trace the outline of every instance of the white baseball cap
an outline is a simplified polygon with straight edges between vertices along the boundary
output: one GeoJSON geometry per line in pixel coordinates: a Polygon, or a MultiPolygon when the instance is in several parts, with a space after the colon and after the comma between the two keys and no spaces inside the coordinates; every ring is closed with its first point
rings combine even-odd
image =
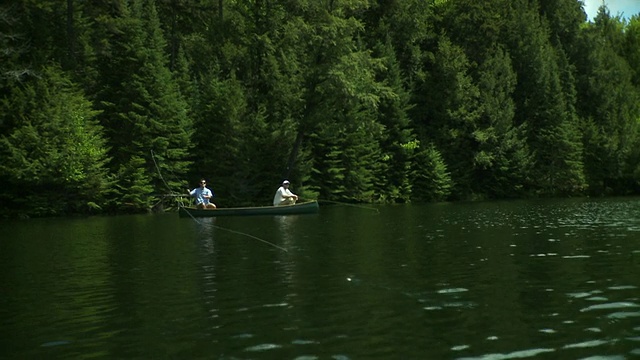
{"type": "Polygon", "coordinates": [[[289,184],[291,183],[287,180],[284,180],[282,184],[285,185],[285,184],[289,184]]]}

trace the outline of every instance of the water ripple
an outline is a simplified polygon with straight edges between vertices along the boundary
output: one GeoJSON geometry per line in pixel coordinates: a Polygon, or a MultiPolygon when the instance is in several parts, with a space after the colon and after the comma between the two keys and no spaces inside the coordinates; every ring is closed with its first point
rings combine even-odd
{"type": "Polygon", "coordinates": [[[548,353],[555,352],[555,349],[544,348],[539,349],[533,349],[518,351],[506,354],[501,354],[499,353],[482,355],[478,357],[471,357],[457,358],[457,360],[498,360],[515,359],[530,358],[544,353],[548,353]]]}
{"type": "Polygon", "coordinates": [[[616,302],[612,303],[600,304],[590,306],[582,309],[579,311],[584,312],[598,310],[609,310],[614,309],[631,308],[640,307],[640,305],[637,304],[632,302],[616,302]]]}
{"type": "Polygon", "coordinates": [[[606,318],[615,319],[622,319],[640,317],[640,312],[614,312],[616,313],[609,314],[606,318]]]}
{"type": "Polygon", "coordinates": [[[442,294],[446,294],[457,293],[466,292],[469,290],[465,288],[449,288],[451,289],[446,289],[438,290],[437,293],[442,294]]]}
{"type": "Polygon", "coordinates": [[[586,341],[578,343],[570,344],[563,346],[563,349],[584,348],[596,347],[610,343],[610,341],[600,340],[589,340],[591,341],[586,341]]]}
{"type": "Polygon", "coordinates": [[[280,348],[283,346],[275,344],[268,343],[264,344],[261,344],[245,348],[244,350],[248,352],[255,352],[266,351],[280,348]]]}

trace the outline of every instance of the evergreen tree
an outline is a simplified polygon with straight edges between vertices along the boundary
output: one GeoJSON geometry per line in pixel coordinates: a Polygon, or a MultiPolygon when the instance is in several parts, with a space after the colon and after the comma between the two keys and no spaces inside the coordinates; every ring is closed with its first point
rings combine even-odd
{"type": "Polygon", "coordinates": [[[636,168],[631,163],[633,150],[638,144],[638,119],[640,115],[640,99],[637,88],[632,85],[633,73],[628,63],[618,54],[622,29],[619,18],[610,18],[607,8],[602,6],[594,23],[584,28],[581,34],[581,50],[586,58],[577,65],[579,74],[578,81],[578,109],[584,121],[585,166],[590,190],[593,194],[624,193],[627,185],[634,176],[630,169],[636,168]]]}
{"type": "Polygon", "coordinates": [[[524,195],[524,191],[532,164],[532,160],[526,142],[524,125],[514,126],[515,104],[512,97],[516,84],[516,75],[512,68],[509,56],[500,46],[496,46],[493,53],[480,65],[478,72],[478,82],[481,112],[478,129],[473,134],[479,145],[474,157],[475,171],[474,192],[493,198],[515,197],[524,195]]]}
{"type": "MultiPolygon", "coordinates": [[[[26,50],[26,33],[19,32],[26,30],[20,26],[20,18],[15,7],[4,5],[0,5],[0,49],[3,49],[0,53],[0,91],[7,89],[9,84],[4,81],[18,79],[27,74],[31,74],[31,70],[20,61],[20,57],[26,50]]],[[[0,124],[0,129],[2,129],[3,124],[0,124]]]]}
{"type": "Polygon", "coordinates": [[[312,169],[315,176],[309,177],[308,186],[310,191],[317,194],[323,199],[336,201],[359,202],[372,202],[374,198],[374,175],[379,172],[378,166],[380,158],[380,150],[377,146],[377,141],[383,129],[367,109],[363,108],[343,115],[348,119],[340,119],[331,126],[322,127],[312,135],[313,143],[311,154],[314,160],[312,169]]]}
{"type": "Polygon", "coordinates": [[[20,109],[24,104],[11,103],[9,100],[10,95],[13,90],[12,87],[16,85],[16,81],[31,73],[31,71],[21,60],[21,55],[24,51],[23,36],[17,31],[19,22],[19,18],[14,8],[4,5],[0,5],[0,50],[0,87],[0,135],[8,134],[15,125],[16,117],[11,113],[20,109]]]}
{"type": "Polygon", "coordinates": [[[447,37],[455,44],[462,48],[468,61],[471,65],[470,72],[474,72],[474,65],[484,63],[486,57],[491,56],[495,48],[504,42],[505,32],[509,32],[509,10],[512,6],[512,0],[487,0],[483,1],[467,0],[457,0],[455,1],[445,1],[438,9],[438,13],[442,14],[437,24],[446,29],[447,37]]]}
{"type": "Polygon", "coordinates": [[[100,59],[100,71],[104,89],[98,95],[103,112],[100,118],[108,132],[113,157],[111,168],[117,174],[118,190],[112,206],[133,211],[148,210],[155,201],[152,195],[182,190],[187,185],[182,180],[189,164],[187,157],[191,145],[190,138],[192,123],[188,116],[186,104],[168,67],[164,50],[165,44],[152,0],[139,0],[129,6],[123,2],[115,15],[100,19],[106,30],[106,38],[99,49],[106,55],[100,59]],[[167,186],[162,182],[161,173],[173,175],[167,186]],[[122,200],[129,192],[136,192],[126,196],[132,198],[126,201],[122,200]]]}
{"type": "MultiPolygon", "coordinates": [[[[453,183],[444,160],[437,149],[432,145],[428,145],[419,150],[413,159],[412,166],[411,182],[413,187],[411,200],[417,202],[433,202],[444,201],[450,197],[453,183]]],[[[415,146],[420,146],[418,142],[415,146]]]]}
{"type": "Polygon", "coordinates": [[[580,192],[584,186],[584,177],[582,160],[582,148],[576,114],[571,102],[571,98],[563,91],[570,88],[571,84],[567,84],[563,89],[561,62],[561,55],[550,45],[549,32],[536,9],[523,2],[517,2],[511,17],[512,25],[516,30],[508,40],[509,51],[513,56],[514,68],[518,75],[518,82],[514,94],[516,105],[516,124],[526,124],[528,144],[534,156],[534,165],[532,169],[531,179],[536,181],[529,186],[541,195],[548,196],[580,192]]]}
{"type": "Polygon", "coordinates": [[[0,194],[1,212],[6,216],[9,212],[29,216],[57,215],[72,213],[86,213],[100,210],[110,189],[110,183],[105,164],[107,148],[102,136],[102,129],[95,119],[97,113],[84,96],[57,67],[47,67],[39,71],[39,75],[13,87],[7,103],[18,105],[9,107],[14,118],[9,121],[17,125],[9,133],[0,137],[0,155],[3,160],[0,166],[0,194]]]}
{"type": "Polygon", "coordinates": [[[399,65],[396,59],[394,50],[389,38],[385,45],[381,47],[378,51],[385,64],[384,68],[378,76],[381,80],[390,90],[381,94],[377,114],[377,122],[385,128],[379,137],[381,157],[377,163],[375,178],[376,193],[379,201],[388,202],[408,202],[411,197],[411,186],[410,182],[411,160],[414,148],[408,145],[415,141],[408,113],[410,109],[410,94],[405,88],[399,65]]]}
{"type": "Polygon", "coordinates": [[[633,72],[632,82],[636,88],[640,88],[640,15],[634,15],[629,21],[624,31],[625,40],[624,44],[623,55],[627,61],[633,72]]]}
{"type": "Polygon", "coordinates": [[[312,155],[313,159],[312,175],[308,186],[310,191],[323,200],[336,201],[341,200],[347,191],[344,185],[344,181],[346,169],[341,160],[344,152],[340,142],[335,133],[318,131],[313,133],[310,137],[314,144],[312,155]]]}
{"type": "MultiPolygon", "coordinates": [[[[343,0],[257,1],[114,0],[14,1],[0,7],[0,134],[7,165],[0,180],[6,200],[20,177],[46,173],[48,187],[66,196],[48,209],[46,203],[9,204],[26,214],[81,212],[107,207],[114,211],[144,211],[153,205],[164,192],[179,191],[202,176],[210,180],[221,206],[269,203],[276,185],[288,177],[304,199],[317,196],[332,200],[398,202],[581,194],[587,183],[591,194],[623,194],[640,190],[640,138],[638,131],[640,113],[638,16],[628,20],[612,16],[604,5],[593,22],[586,22],[581,0],[343,0]],[[79,165],[64,152],[72,146],[61,139],[54,141],[45,135],[67,133],[69,125],[107,140],[91,150],[98,168],[79,165]],[[103,178],[97,199],[72,186],[77,172],[103,178]],[[67,110],[31,97],[35,94],[72,104],[67,110]],[[73,171],[61,166],[58,172],[45,169],[41,164],[61,164],[63,157],[73,171]],[[20,156],[42,159],[33,164],[21,164],[20,156]],[[47,155],[34,148],[34,142],[42,142],[47,155]],[[49,89],[62,89],[54,96],[49,89]]],[[[76,144],[88,141],[73,132],[76,144]]]]}
{"type": "Polygon", "coordinates": [[[390,0],[370,1],[371,5],[367,10],[362,13],[362,18],[367,30],[362,36],[367,39],[369,49],[387,45],[389,41],[394,50],[400,71],[406,79],[406,87],[411,88],[416,81],[418,81],[425,76],[424,64],[432,55],[433,48],[437,43],[439,25],[436,21],[437,17],[433,12],[453,2],[441,1],[407,0],[400,1],[390,0]]]}
{"type": "Polygon", "coordinates": [[[264,175],[274,171],[270,168],[274,162],[273,155],[286,153],[279,146],[287,137],[292,138],[292,134],[286,135],[286,127],[281,135],[273,135],[267,127],[264,117],[264,109],[255,112],[250,110],[244,85],[232,74],[228,79],[223,79],[211,73],[211,78],[201,86],[201,101],[196,109],[197,119],[195,125],[198,130],[194,135],[195,150],[194,167],[192,178],[209,177],[219,197],[218,204],[227,206],[267,202],[273,186],[279,182],[273,180],[277,175],[270,178],[264,175]],[[283,140],[277,137],[283,135],[283,140]]]}
{"type": "Polygon", "coordinates": [[[421,141],[430,140],[441,153],[454,184],[451,194],[458,199],[467,199],[473,197],[473,187],[474,155],[478,149],[478,143],[474,134],[478,128],[479,113],[479,89],[469,74],[470,65],[462,49],[446,38],[441,38],[430,75],[426,82],[420,85],[419,91],[422,98],[417,100],[418,106],[416,116],[420,116],[421,126],[421,141]]]}
{"type": "MultiPolygon", "coordinates": [[[[322,144],[306,142],[316,132],[340,132],[344,129],[359,129],[358,121],[364,121],[365,127],[369,127],[373,112],[379,104],[380,93],[384,91],[384,86],[376,81],[376,72],[381,64],[379,60],[373,58],[360,39],[359,35],[364,29],[361,21],[353,15],[366,9],[366,2],[341,0],[329,2],[305,1],[292,6],[291,11],[284,26],[286,30],[279,42],[284,47],[287,58],[283,63],[282,70],[291,85],[286,87],[287,103],[295,135],[293,142],[286,143],[289,148],[288,161],[274,164],[283,169],[283,176],[302,179],[309,175],[299,171],[308,168],[308,160],[301,155],[322,144]],[[366,120],[362,120],[362,114],[366,114],[366,120]],[[335,130],[326,129],[335,126],[335,130]]],[[[361,197],[368,196],[364,193],[350,196],[361,197]]],[[[375,141],[369,146],[376,147],[375,141]]],[[[324,181],[321,177],[315,181],[324,181]]]]}
{"type": "Polygon", "coordinates": [[[586,14],[583,9],[582,1],[578,0],[538,0],[539,3],[540,13],[549,25],[550,31],[550,38],[553,43],[558,42],[561,47],[567,51],[570,57],[579,56],[579,53],[576,53],[576,42],[578,38],[581,25],[585,23],[587,19],[586,14]]]}

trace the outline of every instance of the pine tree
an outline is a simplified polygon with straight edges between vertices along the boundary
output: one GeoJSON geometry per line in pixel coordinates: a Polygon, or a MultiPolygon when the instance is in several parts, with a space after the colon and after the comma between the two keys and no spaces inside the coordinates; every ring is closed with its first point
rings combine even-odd
{"type": "Polygon", "coordinates": [[[580,30],[581,25],[585,23],[587,19],[586,14],[583,9],[583,4],[578,0],[538,0],[539,4],[540,13],[549,25],[550,33],[550,39],[554,44],[557,39],[558,44],[569,54],[569,57],[578,56],[576,45],[580,30]]]}
{"type": "Polygon", "coordinates": [[[584,186],[584,177],[582,161],[582,147],[576,113],[569,96],[564,92],[572,86],[567,78],[563,86],[562,75],[570,70],[562,59],[563,53],[559,50],[554,49],[549,38],[549,31],[541,19],[537,9],[523,1],[517,3],[512,14],[511,23],[516,30],[508,40],[508,50],[513,56],[513,64],[518,76],[518,81],[514,94],[516,108],[515,125],[526,124],[528,145],[533,154],[534,163],[531,175],[533,182],[529,186],[539,194],[545,196],[572,194],[581,191],[584,186]]]}
{"type": "Polygon", "coordinates": [[[410,94],[405,88],[399,65],[396,58],[389,38],[383,47],[381,44],[379,51],[385,65],[379,76],[390,91],[381,93],[377,114],[377,122],[385,127],[380,136],[380,145],[381,157],[378,162],[375,178],[376,191],[379,201],[396,202],[408,202],[411,197],[411,186],[410,182],[411,160],[414,148],[410,146],[415,140],[408,113],[410,109],[410,94]]]}
{"type": "MultiPolygon", "coordinates": [[[[295,111],[291,113],[295,124],[296,137],[290,149],[285,169],[292,170],[307,159],[300,157],[306,146],[317,146],[305,142],[315,131],[324,131],[326,127],[336,126],[336,133],[340,128],[357,129],[354,124],[342,124],[341,122],[357,121],[360,117],[351,115],[375,109],[379,104],[380,84],[375,80],[376,70],[381,63],[372,57],[370,53],[359,39],[359,35],[363,30],[363,24],[359,19],[352,15],[367,8],[365,3],[345,1],[321,2],[308,1],[293,7],[290,19],[285,26],[289,31],[282,40],[285,45],[292,46],[291,57],[295,57],[295,61],[288,60],[287,64],[297,75],[290,78],[297,83],[286,92],[292,95],[300,94],[297,98],[292,96],[290,104],[295,111]]],[[[306,174],[298,174],[299,178],[306,174]]]]}
{"type": "Polygon", "coordinates": [[[74,213],[88,213],[100,210],[110,189],[110,184],[106,166],[106,147],[101,128],[95,119],[97,112],[91,108],[91,104],[58,67],[47,67],[39,71],[39,75],[14,86],[8,103],[19,104],[19,111],[13,111],[13,123],[18,124],[6,135],[0,136],[0,155],[3,160],[0,166],[0,175],[2,212],[32,216],[55,215],[74,213]]]}
{"type": "Polygon", "coordinates": [[[632,81],[636,88],[640,88],[640,15],[634,15],[629,21],[629,22],[625,28],[624,34],[625,38],[624,44],[623,55],[631,67],[633,74],[632,81]]]}
{"type": "MultiPolygon", "coordinates": [[[[21,20],[16,8],[8,5],[0,5],[0,49],[3,49],[0,53],[0,91],[6,89],[9,85],[5,80],[9,79],[14,80],[31,73],[31,70],[20,61],[20,57],[26,50],[26,33],[20,31],[26,30],[20,26],[21,20]]],[[[0,123],[0,131],[4,124],[0,123]]],[[[0,107],[0,110],[5,107],[0,107]]]]}
{"type": "Polygon", "coordinates": [[[412,195],[411,200],[417,202],[433,202],[444,201],[450,197],[453,183],[444,160],[439,151],[432,145],[427,145],[417,152],[413,159],[411,179],[412,187],[412,195]]]}
{"type": "Polygon", "coordinates": [[[516,84],[516,75],[512,68],[510,58],[501,46],[495,46],[494,51],[480,66],[478,72],[478,82],[481,112],[478,129],[474,133],[474,137],[480,146],[474,156],[475,172],[474,192],[493,198],[515,197],[522,196],[531,165],[532,160],[527,147],[524,129],[524,125],[514,126],[515,104],[512,97],[516,84]]]}
{"type": "Polygon", "coordinates": [[[427,143],[431,141],[441,153],[454,183],[452,195],[459,199],[467,199],[474,196],[472,189],[473,185],[474,155],[477,151],[478,143],[475,138],[474,132],[478,129],[478,123],[480,112],[479,101],[479,90],[469,73],[470,64],[461,47],[452,44],[448,38],[441,38],[429,78],[419,88],[421,98],[416,109],[416,116],[420,116],[420,140],[427,143]]]}
{"type": "Polygon", "coordinates": [[[108,55],[100,60],[101,81],[106,85],[98,96],[104,111],[100,118],[108,132],[113,160],[111,166],[117,177],[119,192],[113,200],[113,206],[126,208],[132,211],[148,210],[155,201],[151,195],[177,191],[187,186],[183,179],[189,165],[188,157],[191,146],[190,136],[192,129],[192,124],[187,112],[187,106],[167,65],[167,59],[164,53],[165,44],[153,1],[143,0],[132,3],[131,7],[123,3],[115,15],[101,18],[107,32],[99,50],[108,55]],[[128,192],[137,192],[133,199],[125,203],[121,201],[128,192]],[[163,173],[169,177],[168,188],[161,179],[163,173]]]}
{"type": "Polygon", "coordinates": [[[618,54],[622,52],[622,25],[619,18],[611,18],[606,7],[601,7],[594,23],[587,26],[582,30],[580,41],[584,59],[577,64],[578,72],[578,110],[584,120],[584,133],[585,167],[590,193],[598,194],[624,193],[630,180],[634,178],[633,149],[638,146],[639,133],[640,97],[638,90],[633,84],[633,71],[624,58],[618,54]]]}

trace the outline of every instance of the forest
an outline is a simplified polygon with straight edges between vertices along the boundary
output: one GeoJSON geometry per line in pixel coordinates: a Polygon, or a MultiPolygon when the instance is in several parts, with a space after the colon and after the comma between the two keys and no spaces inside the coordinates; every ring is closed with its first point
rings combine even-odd
{"type": "Polygon", "coordinates": [[[640,195],[640,14],[625,19],[601,5],[596,18],[588,20],[581,0],[22,0],[0,6],[0,218],[91,214],[140,213],[171,204],[204,177],[216,195],[214,202],[221,207],[269,204],[282,179],[289,179],[300,198],[353,203],[412,203],[550,197],[640,195]]]}

